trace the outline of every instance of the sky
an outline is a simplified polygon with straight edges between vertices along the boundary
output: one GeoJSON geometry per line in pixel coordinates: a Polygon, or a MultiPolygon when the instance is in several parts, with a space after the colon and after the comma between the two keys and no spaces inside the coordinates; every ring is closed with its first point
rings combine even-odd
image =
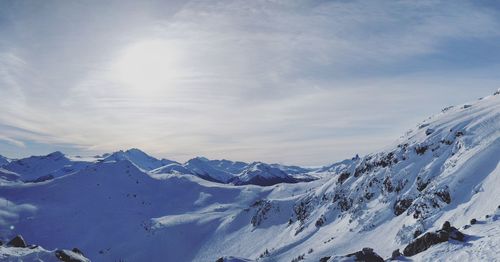
{"type": "Polygon", "coordinates": [[[372,0],[360,1],[292,0],[176,1],[5,1],[0,1],[0,155],[16,158],[31,155],[41,155],[59,150],[71,155],[90,155],[130,148],[139,148],[155,156],[181,161],[197,156],[212,158],[304,165],[324,165],[360,154],[374,152],[388,144],[429,116],[450,105],[463,103],[491,94],[500,87],[500,4],[496,1],[372,0]]]}

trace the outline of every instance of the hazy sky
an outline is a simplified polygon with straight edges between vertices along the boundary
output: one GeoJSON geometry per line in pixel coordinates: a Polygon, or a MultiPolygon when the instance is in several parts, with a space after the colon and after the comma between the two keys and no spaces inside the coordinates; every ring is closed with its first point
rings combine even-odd
{"type": "Polygon", "coordinates": [[[86,155],[137,147],[156,156],[182,161],[195,156],[251,161],[255,160],[305,165],[319,165],[374,151],[393,141],[420,121],[449,105],[466,102],[490,94],[500,86],[500,6],[497,1],[435,1],[431,0],[351,1],[246,0],[236,1],[4,1],[0,2],[0,154],[13,157],[48,153],[57,149],[70,154],[86,155]]]}

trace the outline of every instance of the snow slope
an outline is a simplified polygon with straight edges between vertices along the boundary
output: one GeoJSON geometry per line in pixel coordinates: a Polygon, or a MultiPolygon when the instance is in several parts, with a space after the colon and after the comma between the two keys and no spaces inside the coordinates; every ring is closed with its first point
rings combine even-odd
{"type": "MultiPolygon", "coordinates": [[[[213,261],[224,256],[227,261],[242,259],[265,261],[290,261],[304,257],[304,261],[318,261],[324,257],[337,257],[371,247],[384,258],[390,257],[393,250],[402,249],[419,234],[439,229],[445,220],[460,228],[476,217],[480,223],[461,231],[469,235],[465,243],[452,241],[440,244],[404,261],[444,261],[464,259],[468,261],[499,261],[498,208],[500,202],[500,94],[463,105],[445,109],[440,113],[427,119],[379,152],[346,160],[309,173],[320,179],[306,183],[280,184],[269,187],[249,185],[237,186],[211,182],[199,177],[206,170],[217,169],[220,181],[228,182],[236,176],[232,173],[239,168],[227,163],[210,164],[210,160],[199,158],[191,162],[189,169],[184,165],[174,164],[170,170],[183,167],[189,170],[199,169],[199,173],[181,175],[154,171],[150,172],[127,159],[111,159],[93,162],[79,171],[40,183],[13,182],[0,185],[0,236],[7,239],[19,233],[48,249],[78,247],[93,261],[213,261]]],[[[271,166],[254,162],[251,168],[245,166],[238,175],[247,178],[255,177],[271,166]]],[[[271,168],[273,176],[285,176],[271,168]]]]}
{"type": "Polygon", "coordinates": [[[8,171],[18,174],[23,181],[32,181],[43,177],[48,178],[58,177],[78,171],[90,164],[89,162],[83,161],[73,161],[60,152],[54,152],[45,156],[33,156],[26,158],[11,161],[11,162],[3,166],[2,168],[8,171]]]}

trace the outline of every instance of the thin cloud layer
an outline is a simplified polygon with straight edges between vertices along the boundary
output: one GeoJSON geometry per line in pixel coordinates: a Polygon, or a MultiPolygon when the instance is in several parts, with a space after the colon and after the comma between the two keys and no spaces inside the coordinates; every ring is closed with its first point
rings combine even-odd
{"type": "Polygon", "coordinates": [[[473,1],[271,1],[217,1],[83,2],[4,2],[0,12],[0,113],[0,153],[17,156],[59,149],[78,154],[93,154],[136,146],[159,156],[182,160],[198,155],[212,157],[312,165],[324,164],[360,153],[370,152],[391,141],[418,121],[448,104],[463,102],[490,93],[500,82],[497,77],[500,39],[499,9],[494,5],[478,4],[473,1]]]}

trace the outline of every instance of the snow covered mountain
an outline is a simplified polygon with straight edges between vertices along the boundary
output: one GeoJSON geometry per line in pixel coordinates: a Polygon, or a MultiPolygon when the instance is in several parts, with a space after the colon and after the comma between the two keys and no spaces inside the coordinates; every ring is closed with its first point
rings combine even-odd
{"type": "Polygon", "coordinates": [[[221,169],[218,165],[214,165],[211,161],[203,157],[198,157],[190,160],[185,163],[184,167],[190,171],[191,173],[209,181],[224,183],[227,183],[235,176],[223,167],[221,169]]]}
{"type": "Polygon", "coordinates": [[[1,167],[9,163],[10,161],[9,159],[1,155],[0,156],[0,167],[1,167]]]}
{"type": "Polygon", "coordinates": [[[231,183],[235,185],[244,185],[251,184],[256,185],[267,186],[274,185],[280,183],[296,183],[300,181],[289,175],[280,169],[261,162],[255,162],[245,167],[240,174],[232,179],[231,183]]]}
{"type": "Polygon", "coordinates": [[[44,156],[33,156],[26,158],[14,160],[3,166],[2,169],[18,174],[20,179],[26,182],[33,181],[39,181],[47,180],[75,172],[89,165],[91,162],[77,160],[77,161],[70,159],[60,152],[54,152],[44,156]]]}
{"type": "Polygon", "coordinates": [[[177,162],[171,160],[163,159],[160,160],[153,157],[136,148],[134,148],[124,151],[121,150],[110,155],[105,156],[104,161],[111,161],[128,160],[135,164],[138,167],[144,170],[149,171],[153,170],[166,165],[172,164],[177,162]]]}
{"type": "Polygon", "coordinates": [[[241,185],[246,185],[250,184],[264,186],[269,186],[281,183],[287,183],[308,182],[317,178],[305,174],[313,170],[294,166],[286,166],[275,164],[267,164],[259,162],[255,162],[250,164],[241,161],[219,160],[212,160],[202,157],[196,157],[183,164],[174,163],[152,170],[152,173],[159,174],[191,174],[209,181],[228,184],[241,185]]]}
{"type": "MultiPolygon", "coordinates": [[[[500,95],[496,94],[468,104],[446,108],[438,114],[427,119],[380,152],[350,159],[308,172],[319,179],[306,183],[283,183],[270,187],[247,185],[236,186],[226,183],[271,177],[297,178],[276,166],[259,163],[246,164],[197,158],[184,164],[170,163],[153,169],[134,162],[131,158],[111,158],[104,161],[87,161],[86,167],[40,183],[25,183],[14,179],[0,184],[0,235],[3,242],[19,234],[48,249],[79,247],[91,261],[349,261],[360,257],[376,259],[393,257],[401,261],[499,261],[498,248],[500,242],[500,95]],[[227,184],[209,182],[210,178],[227,184]],[[461,238],[454,226],[465,235],[461,238]]],[[[51,167],[39,167],[47,175],[68,160],[57,154],[45,160],[51,167]]],[[[21,175],[36,173],[34,168],[7,169],[3,170],[21,175]]],[[[1,247],[0,253],[12,252],[1,247]]]]}

